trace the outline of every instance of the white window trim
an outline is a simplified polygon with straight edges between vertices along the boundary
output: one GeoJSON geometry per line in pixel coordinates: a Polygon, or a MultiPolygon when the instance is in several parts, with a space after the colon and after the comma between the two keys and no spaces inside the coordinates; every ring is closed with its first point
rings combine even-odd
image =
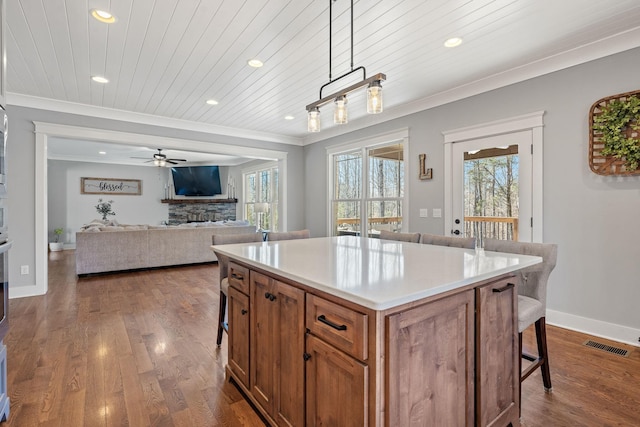
{"type": "Polygon", "coordinates": [[[532,134],[533,155],[532,164],[532,215],[533,221],[532,242],[543,242],[543,142],[544,110],[527,114],[476,125],[442,132],[444,136],[444,198],[445,214],[444,231],[453,229],[451,216],[452,206],[452,191],[451,184],[453,175],[452,158],[453,143],[466,141],[472,139],[482,138],[521,131],[531,130],[532,134]]]}
{"type": "MultiPolygon", "coordinates": [[[[403,145],[404,171],[404,195],[402,205],[403,220],[402,225],[402,231],[405,232],[409,229],[410,219],[408,201],[410,192],[409,155],[409,128],[403,128],[391,132],[347,142],[343,144],[334,145],[326,148],[327,170],[328,184],[327,189],[326,232],[328,236],[332,236],[332,206],[331,202],[333,195],[334,174],[333,167],[333,156],[338,154],[366,148],[370,148],[391,143],[395,141],[402,141],[403,145]]],[[[368,173],[368,164],[364,169],[368,173]]],[[[363,188],[363,194],[367,190],[363,188]]]]}

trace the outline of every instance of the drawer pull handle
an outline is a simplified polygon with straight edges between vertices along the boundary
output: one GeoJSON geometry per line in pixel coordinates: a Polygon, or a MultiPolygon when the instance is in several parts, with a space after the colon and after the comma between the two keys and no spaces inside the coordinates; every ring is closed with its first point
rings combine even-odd
{"type": "Polygon", "coordinates": [[[495,293],[500,293],[508,290],[514,287],[515,285],[512,283],[508,283],[508,284],[501,288],[494,288],[492,291],[495,293]]]}
{"type": "Polygon", "coordinates": [[[242,309],[241,311],[241,315],[245,315],[249,312],[245,309],[242,309]]]}
{"type": "Polygon", "coordinates": [[[242,281],[244,279],[243,275],[234,273],[231,274],[232,278],[242,281]]]}
{"type": "Polygon", "coordinates": [[[338,325],[326,319],[325,315],[321,315],[317,317],[317,320],[335,329],[340,331],[344,331],[347,330],[347,326],[343,324],[344,325],[338,325]]]}
{"type": "Polygon", "coordinates": [[[265,295],[265,299],[269,299],[270,301],[274,301],[276,300],[276,296],[275,295],[268,292],[266,292],[265,295]]]}

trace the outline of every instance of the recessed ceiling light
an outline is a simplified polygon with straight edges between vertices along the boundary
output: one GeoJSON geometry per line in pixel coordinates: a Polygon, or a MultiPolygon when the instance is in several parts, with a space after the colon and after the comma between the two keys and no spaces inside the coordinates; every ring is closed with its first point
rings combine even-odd
{"type": "Polygon", "coordinates": [[[263,62],[258,59],[252,59],[247,62],[249,66],[256,68],[259,68],[263,66],[263,62]]]}
{"type": "Polygon", "coordinates": [[[450,38],[444,42],[444,46],[447,47],[456,47],[462,44],[462,38],[458,37],[452,37],[454,38],[450,38]]]}
{"type": "Polygon", "coordinates": [[[108,79],[102,76],[94,76],[93,75],[92,80],[99,83],[108,83],[109,81],[108,79]]]}
{"type": "Polygon", "coordinates": [[[91,16],[92,16],[97,20],[101,22],[111,24],[109,23],[114,23],[116,20],[115,16],[114,16],[110,13],[102,10],[96,9],[92,9],[91,12],[91,16]]]}
{"type": "Polygon", "coordinates": [[[105,155],[108,154],[104,151],[99,151],[99,154],[101,155],[105,155]]]}
{"type": "Polygon", "coordinates": [[[217,101],[213,99],[210,99],[205,102],[209,105],[218,105],[218,101],[217,101]]]}
{"type": "Polygon", "coordinates": [[[283,118],[286,120],[293,120],[295,117],[291,115],[288,115],[283,118]]]}

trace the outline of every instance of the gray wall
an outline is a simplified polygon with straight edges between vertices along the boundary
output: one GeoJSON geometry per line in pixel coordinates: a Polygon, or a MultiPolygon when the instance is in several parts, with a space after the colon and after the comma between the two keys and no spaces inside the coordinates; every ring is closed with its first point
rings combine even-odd
{"type": "Polygon", "coordinates": [[[9,160],[8,169],[8,177],[10,234],[14,242],[9,259],[9,269],[10,287],[33,286],[35,281],[35,144],[34,121],[61,124],[158,136],[257,148],[287,152],[289,176],[288,197],[289,201],[288,212],[290,227],[302,228],[304,221],[302,205],[304,186],[304,177],[302,164],[303,152],[302,147],[233,137],[222,136],[198,132],[118,121],[8,105],[9,126],[7,154],[9,160]],[[20,275],[20,265],[29,265],[31,272],[27,275],[20,275]]]}
{"type": "Polygon", "coordinates": [[[101,217],[95,208],[99,200],[113,200],[112,208],[116,215],[108,217],[122,224],[145,224],[158,225],[163,221],[168,220],[168,205],[160,203],[164,193],[164,188],[169,176],[169,168],[119,165],[68,161],[48,160],[48,230],[50,239],[55,228],[62,227],[66,230],[60,239],[66,243],[75,243],[75,234],[81,226],[101,217]],[[81,177],[119,178],[124,179],[140,179],[142,186],[142,195],[107,195],[81,194],[80,187],[81,177]]]}
{"type": "Polygon", "coordinates": [[[640,330],[640,285],[639,241],[640,177],[601,177],[591,172],[588,165],[588,115],[591,105],[600,98],[619,93],[640,89],[640,48],[629,51],[404,117],[305,147],[304,159],[306,180],[305,185],[306,224],[315,236],[326,235],[326,147],[408,127],[410,134],[410,231],[444,233],[444,219],[418,218],[418,209],[443,207],[443,131],[544,110],[544,241],[559,244],[558,264],[550,279],[548,308],[566,314],[640,330]],[[427,153],[427,167],[433,167],[434,180],[421,182],[417,178],[417,153],[427,153]]]}

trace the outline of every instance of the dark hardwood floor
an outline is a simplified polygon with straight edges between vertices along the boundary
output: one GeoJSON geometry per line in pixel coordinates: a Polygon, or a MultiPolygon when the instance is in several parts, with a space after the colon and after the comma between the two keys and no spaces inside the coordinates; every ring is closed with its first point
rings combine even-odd
{"type": "MultiPolygon", "coordinates": [[[[10,300],[10,330],[4,341],[8,349],[8,379],[12,413],[6,426],[257,426],[264,424],[234,386],[225,380],[226,335],[221,349],[216,348],[215,339],[218,298],[217,265],[203,265],[93,276],[78,279],[75,275],[73,250],[50,254],[49,271],[49,293],[45,296],[10,300]]],[[[617,356],[581,345],[589,336],[553,327],[548,327],[553,393],[544,393],[539,371],[527,379],[523,387],[522,425],[527,427],[542,426],[640,426],[640,349],[595,339],[631,350],[629,357],[617,356]]],[[[525,333],[525,347],[533,347],[533,335],[525,333]]]]}

